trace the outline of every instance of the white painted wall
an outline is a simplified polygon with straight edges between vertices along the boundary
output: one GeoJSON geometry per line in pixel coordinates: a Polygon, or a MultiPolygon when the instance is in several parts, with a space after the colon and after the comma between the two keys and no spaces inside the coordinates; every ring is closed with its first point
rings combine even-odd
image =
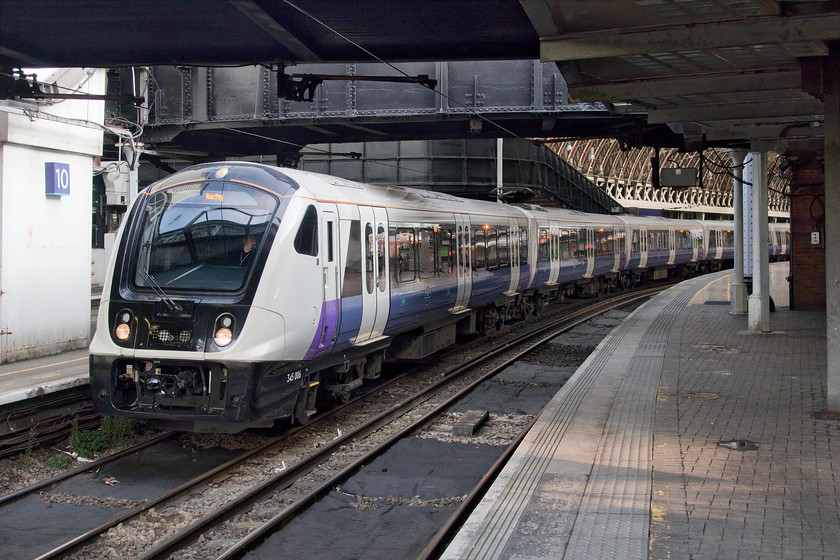
{"type": "Polygon", "coordinates": [[[112,232],[104,234],[104,248],[96,248],[92,249],[91,262],[91,272],[92,296],[99,296],[102,288],[107,270],[115,243],[116,233],[112,232]]]}
{"type": "MultiPolygon", "coordinates": [[[[0,363],[51,354],[87,345],[90,325],[92,175],[94,160],[102,151],[102,130],[94,124],[103,122],[104,102],[65,101],[50,107],[7,102],[0,106],[0,291],[0,346],[0,363]],[[55,197],[45,195],[45,165],[48,161],[68,164],[70,171],[70,195],[55,197]]],[[[89,75],[79,69],[62,70],[49,81],[58,80],[62,85],[73,87],[83,83],[81,91],[102,94],[105,89],[105,72],[100,70],[89,75]]]]}

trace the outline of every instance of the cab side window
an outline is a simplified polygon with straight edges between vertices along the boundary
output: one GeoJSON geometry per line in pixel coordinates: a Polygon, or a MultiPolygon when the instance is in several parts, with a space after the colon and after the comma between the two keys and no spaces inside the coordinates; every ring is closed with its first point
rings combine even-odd
{"type": "Polygon", "coordinates": [[[314,206],[310,205],[305,212],[302,220],[294,240],[294,248],[299,254],[311,256],[317,256],[318,252],[318,227],[317,212],[314,206]]]}

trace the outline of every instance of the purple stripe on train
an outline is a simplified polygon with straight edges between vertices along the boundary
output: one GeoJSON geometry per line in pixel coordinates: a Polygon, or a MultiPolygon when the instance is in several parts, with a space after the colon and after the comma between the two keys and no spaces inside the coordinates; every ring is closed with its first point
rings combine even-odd
{"type": "Polygon", "coordinates": [[[306,360],[311,359],[318,355],[328,351],[335,336],[338,312],[338,300],[333,300],[323,303],[318,326],[315,336],[304,358],[306,360]]]}

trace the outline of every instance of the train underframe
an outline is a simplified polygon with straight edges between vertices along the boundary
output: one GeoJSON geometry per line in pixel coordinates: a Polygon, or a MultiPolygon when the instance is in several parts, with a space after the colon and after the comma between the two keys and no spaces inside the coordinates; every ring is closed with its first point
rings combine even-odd
{"type": "Polygon", "coordinates": [[[346,401],[367,381],[380,378],[384,361],[422,359],[455,343],[459,335],[485,335],[510,321],[525,320],[540,313],[554,300],[572,297],[590,297],[633,287],[642,280],[675,277],[681,278],[721,269],[725,263],[717,261],[607,274],[566,284],[557,284],[506,296],[489,305],[370,344],[327,355],[309,362],[289,363],[226,363],[197,360],[193,362],[91,356],[91,379],[97,407],[106,414],[142,418],[167,428],[211,432],[235,432],[252,427],[267,427],[282,418],[304,425],[316,411],[346,401]]]}

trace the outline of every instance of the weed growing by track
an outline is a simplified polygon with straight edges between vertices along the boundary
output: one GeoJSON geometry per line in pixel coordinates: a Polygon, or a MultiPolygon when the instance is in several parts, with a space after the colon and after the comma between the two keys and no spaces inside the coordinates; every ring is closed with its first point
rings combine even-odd
{"type": "Polygon", "coordinates": [[[132,421],[119,418],[105,417],[98,430],[81,430],[78,426],[78,422],[74,419],[68,441],[69,450],[80,457],[90,459],[114,446],[127,444],[132,442],[137,432],[132,421]]]}

